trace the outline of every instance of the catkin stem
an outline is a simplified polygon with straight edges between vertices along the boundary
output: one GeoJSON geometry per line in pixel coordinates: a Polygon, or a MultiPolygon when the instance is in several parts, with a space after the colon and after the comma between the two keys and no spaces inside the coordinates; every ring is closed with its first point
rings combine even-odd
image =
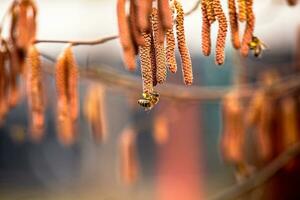
{"type": "Polygon", "coordinates": [[[190,55],[186,42],[185,38],[184,21],[184,12],[182,6],[179,1],[175,0],[174,3],[176,10],[177,14],[176,21],[176,29],[178,45],[179,51],[181,56],[182,68],[183,75],[184,81],[186,85],[191,85],[193,81],[193,76],[191,59],[190,55]]]}

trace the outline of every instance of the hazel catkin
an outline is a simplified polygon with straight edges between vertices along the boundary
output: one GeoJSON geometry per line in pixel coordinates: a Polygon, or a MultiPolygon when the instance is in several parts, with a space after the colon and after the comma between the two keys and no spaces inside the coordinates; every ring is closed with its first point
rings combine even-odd
{"type": "Polygon", "coordinates": [[[230,21],[231,35],[231,40],[234,48],[239,49],[240,47],[239,29],[238,20],[238,16],[236,11],[236,7],[235,0],[228,0],[229,16],[230,21]]]}
{"type": "Polygon", "coordinates": [[[151,33],[143,33],[143,36],[145,41],[145,45],[139,47],[139,53],[141,61],[141,72],[143,84],[143,93],[151,93],[153,90],[153,81],[151,63],[151,33]]]}
{"type": "Polygon", "coordinates": [[[214,12],[219,24],[218,34],[217,38],[216,47],[216,60],[215,58],[216,64],[220,65],[224,63],[225,57],[225,47],[227,31],[227,22],[226,17],[224,13],[221,5],[220,0],[214,0],[213,2],[213,6],[214,12]]]}
{"type": "Polygon", "coordinates": [[[206,1],[208,0],[204,0],[201,2],[202,18],[202,51],[205,56],[209,56],[211,52],[211,32],[210,27],[211,29],[211,23],[209,21],[207,8],[207,4],[206,1]]]}
{"type": "Polygon", "coordinates": [[[163,34],[160,29],[160,23],[157,9],[155,8],[153,8],[151,17],[153,34],[153,41],[155,49],[156,66],[157,70],[156,76],[157,82],[161,84],[165,82],[166,80],[167,73],[166,60],[166,56],[165,52],[164,43],[161,43],[159,39],[161,33],[162,34],[163,34]]]}
{"type": "Polygon", "coordinates": [[[135,70],[136,66],[135,57],[135,48],[133,40],[133,37],[130,28],[129,21],[126,15],[126,0],[118,0],[117,3],[117,12],[118,22],[118,26],[120,41],[123,51],[124,62],[128,70],[135,70]]]}
{"type": "Polygon", "coordinates": [[[240,22],[242,22],[246,21],[247,17],[246,2],[246,0],[238,0],[238,18],[240,22]]]}
{"type": "Polygon", "coordinates": [[[193,81],[193,77],[192,64],[190,54],[186,43],[184,25],[184,12],[182,6],[179,1],[175,0],[174,3],[175,8],[177,13],[176,22],[176,29],[178,46],[181,57],[182,66],[182,70],[183,74],[184,82],[186,85],[191,85],[193,81]]]}

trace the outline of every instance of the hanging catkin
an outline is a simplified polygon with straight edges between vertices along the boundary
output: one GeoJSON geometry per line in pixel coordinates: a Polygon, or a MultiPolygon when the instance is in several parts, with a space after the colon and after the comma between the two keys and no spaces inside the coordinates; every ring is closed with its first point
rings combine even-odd
{"type": "MultiPolygon", "coordinates": [[[[171,28],[167,29],[166,34],[166,60],[168,67],[169,71],[173,72],[171,73],[176,73],[177,69],[176,55],[175,52],[175,41],[174,30],[173,25],[171,28]]],[[[174,7],[175,6],[173,6],[169,8],[172,12],[172,16],[173,18],[174,7]]]]}
{"type": "Polygon", "coordinates": [[[123,51],[124,62],[128,70],[135,70],[136,66],[135,57],[135,46],[133,41],[133,37],[131,33],[129,22],[129,21],[126,15],[126,0],[118,0],[117,3],[117,11],[118,23],[119,35],[121,44],[123,51]]]}
{"type": "Polygon", "coordinates": [[[240,22],[242,22],[246,21],[247,17],[246,4],[246,0],[238,0],[238,18],[240,22]]]}
{"type": "Polygon", "coordinates": [[[42,78],[41,63],[38,50],[37,50],[35,46],[31,46],[29,49],[27,59],[27,88],[28,100],[29,108],[31,112],[32,139],[39,142],[43,135],[44,119],[44,115],[45,105],[43,93],[42,78]]]}
{"type": "Polygon", "coordinates": [[[137,5],[137,15],[138,17],[137,22],[140,32],[144,32],[148,33],[150,31],[151,27],[151,25],[149,19],[150,16],[152,11],[152,4],[153,0],[142,0],[144,1],[138,0],[140,1],[136,1],[137,5]]]}
{"type": "Polygon", "coordinates": [[[78,71],[76,62],[74,58],[71,46],[68,46],[62,53],[59,57],[57,61],[56,68],[56,83],[58,103],[58,119],[59,137],[62,143],[66,145],[70,144],[74,142],[75,138],[74,132],[72,124],[77,117],[78,113],[78,106],[77,87],[78,71]]]}
{"type": "Polygon", "coordinates": [[[164,45],[164,43],[161,43],[159,39],[161,33],[162,34],[163,34],[160,29],[160,23],[157,9],[155,8],[153,8],[151,17],[152,21],[153,39],[155,50],[156,65],[157,71],[156,76],[157,82],[161,84],[165,82],[166,80],[167,72],[166,59],[166,55],[164,45]]]}
{"type": "Polygon", "coordinates": [[[234,48],[239,49],[240,47],[239,30],[238,22],[238,18],[236,10],[235,0],[228,0],[229,15],[231,31],[231,40],[234,48]]]}
{"type": "Polygon", "coordinates": [[[255,22],[255,17],[253,11],[253,0],[247,0],[246,3],[246,8],[247,16],[246,27],[243,38],[240,51],[243,56],[247,56],[249,51],[249,43],[251,42],[254,30],[255,22]]]}
{"type": "Polygon", "coordinates": [[[146,93],[151,93],[153,90],[153,79],[152,75],[151,58],[151,34],[149,33],[143,33],[143,36],[145,41],[145,45],[139,47],[139,51],[141,62],[141,71],[143,83],[143,92],[146,93]]]}
{"type": "Polygon", "coordinates": [[[176,21],[176,30],[178,46],[181,57],[182,66],[182,70],[184,79],[184,83],[187,85],[191,85],[193,81],[193,76],[191,59],[190,55],[186,42],[185,38],[184,21],[184,12],[182,6],[179,1],[175,0],[174,3],[176,10],[177,14],[176,21]]]}
{"type": "Polygon", "coordinates": [[[2,48],[2,42],[1,40],[0,53],[0,123],[1,123],[8,110],[7,99],[7,95],[8,77],[5,65],[7,58],[7,49],[4,44],[2,48]]]}
{"type": "Polygon", "coordinates": [[[120,170],[121,179],[124,184],[132,184],[137,180],[138,176],[138,168],[139,170],[136,149],[136,136],[137,138],[135,131],[131,128],[127,128],[121,133],[120,144],[120,164],[121,172],[120,170]]]}
{"type": "Polygon", "coordinates": [[[216,18],[215,13],[213,6],[213,0],[204,0],[203,3],[205,4],[207,16],[208,19],[210,24],[213,24],[211,23],[215,22],[216,18]]]}
{"type": "Polygon", "coordinates": [[[129,18],[130,22],[130,27],[132,34],[133,39],[137,45],[144,45],[144,40],[142,35],[137,26],[137,7],[135,3],[135,0],[130,0],[130,14],[129,18]]]}
{"type": "Polygon", "coordinates": [[[218,21],[219,26],[217,39],[216,46],[216,60],[215,58],[216,64],[220,65],[224,63],[225,57],[225,46],[227,30],[227,22],[226,17],[224,13],[221,5],[220,0],[214,0],[213,3],[213,7],[215,15],[218,21]]]}
{"type": "Polygon", "coordinates": [[[209,23],[208,13],[207,4],[207,0],[203,0],[201,3],[202,17],[202,51],[205,56],[209,56],[211,52],[211,38],[210,34],[211,30],[210,31],[211,25],[210,21],[209,23]]]}
{"type": "Polygon", "coordinates": [[[158,2],[158,11],[160,18],[161,23],[163,28],[165,31],[172,28],[173,26],[173,22],[172,11],[170,9],[169,0],[157,0],[158,2]]]}

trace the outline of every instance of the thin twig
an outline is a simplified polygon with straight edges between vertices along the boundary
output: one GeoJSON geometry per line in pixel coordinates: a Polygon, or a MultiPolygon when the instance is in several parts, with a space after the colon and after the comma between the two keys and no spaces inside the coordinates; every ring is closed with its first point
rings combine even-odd
{"type": "Polygon", "coordinates": [[[295,144],[291,147],[281,154],[268,165],[256,174],[255,174],[247,180],[234,186],[233,186],[218,194],[208,199],[211,200],[227,200],[236,199],[244,194],[245,194],[252,191],[256,188],[260,186],[269,180],[292,159],[296,157],[296,156],[300,154],[300,143],[296,143],[298,144],[295,144]]]}

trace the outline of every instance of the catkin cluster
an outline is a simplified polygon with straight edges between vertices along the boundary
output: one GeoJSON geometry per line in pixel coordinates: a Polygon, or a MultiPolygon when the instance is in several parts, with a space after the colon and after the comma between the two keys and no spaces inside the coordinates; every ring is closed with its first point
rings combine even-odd
{"type": "Polygon", "coordinates": [[[218,33],[216,45],[216,56],[215,60],[216,64],[220,65],[224,63],[225,57],[225,46],[227,31],[227,20],[222,8],[220,1],[221,0],[204,0],[201,2],[202,18],[202,50],[204,55],[206,56],[210,55],[211,49],[210,29],[212,24],[216,21],[218,21],[219,29],[218,28],[218,33]]]}
{"type": "Polygon", "coordinates": [[[184,12],[182,6],[179,1],[158,0],[155,7],[150,0],[145,2],[130,0],[129,13],[127,16],[125,4],[127,0],[119,0],[117,4],[120,42],[123,49],[124,62],[128,69],[132,70],[135,69],[135,63],[137,52],[140,58],[142,79],[143,81],[143,93],[148,94],[154,91],[153,87],[157,85],[157,83],[161,84],[165,82],[167,77],[167,69],[174,74],[177,70],[177,65],[175,53],[176,42],[175,38],[174,27],[176,30],[176,34],[178,47],[181,58],[182,70],[184,82],[187,85],[191,85],[193,81],[192,65],[189,51],[186,42],[184,30],[184,12]],[[174,20],[176,24],[172,24],[174,20]]]}
{"type": "Polygon", "coordinates": [[[59,137],[62,143],[66,145],[71,144],[74,142],[75,137],[73,124],[76,120],[78,115],[78,100],[77,89],[78,73],[78,69],[77,64],[72,51],[72,46],[67,46],[64,50],[59,57],[56,64],[56,70],[55,74],[57,94],[57,103],[58,101],[57,110],[57,115],[58,129],[59,137]]]}

